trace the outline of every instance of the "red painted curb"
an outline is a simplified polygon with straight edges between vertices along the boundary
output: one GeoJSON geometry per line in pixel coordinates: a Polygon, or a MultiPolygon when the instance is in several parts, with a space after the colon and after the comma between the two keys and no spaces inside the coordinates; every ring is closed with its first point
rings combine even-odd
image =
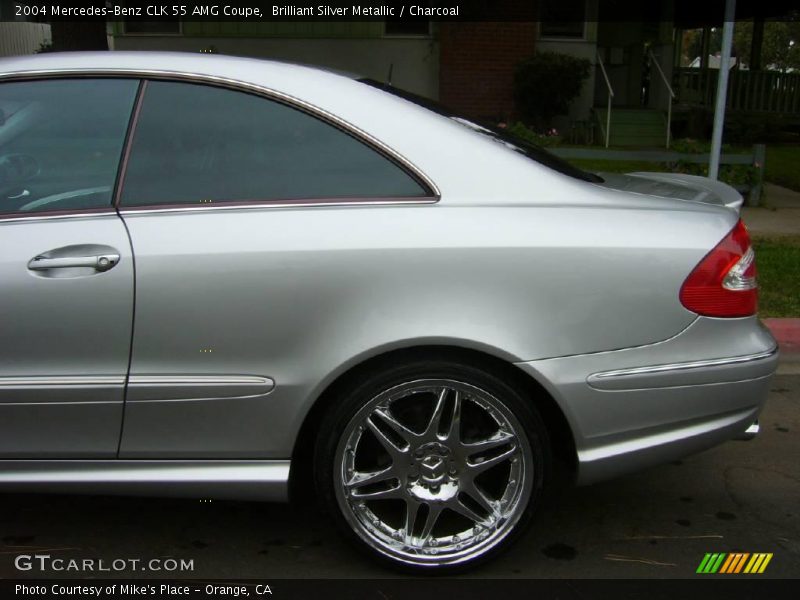
{"type": "Polygon", "coordinates": [[[778,343],[782,352],[800,352],[800,318],[768,318],[762,321],[768,327],[778,343]]]}

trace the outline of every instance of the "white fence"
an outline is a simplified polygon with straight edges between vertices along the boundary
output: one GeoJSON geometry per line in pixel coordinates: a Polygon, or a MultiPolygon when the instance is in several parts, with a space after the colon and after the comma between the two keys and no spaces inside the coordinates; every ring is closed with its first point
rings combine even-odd
{"type": "Polygon", "coordinates": [[[46,24],[25,22],[0,22],[0,56],[7,56],[33,54],[44,44],[52,42],[50,25],[46,24]]]}

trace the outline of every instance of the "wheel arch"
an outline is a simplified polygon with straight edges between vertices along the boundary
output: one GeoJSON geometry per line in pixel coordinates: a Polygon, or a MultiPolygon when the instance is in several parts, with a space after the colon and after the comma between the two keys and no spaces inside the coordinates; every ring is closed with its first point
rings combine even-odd
{"type": "Polygon", "coordinates": [[[559,465],[567,469],[555,469],[560,481],[572,482],[577,472],[577,454],[573,432],[565,415],[558,403],[541,383],[508,360],[483,350],[450,345],[416,345],[387,351],[368,357],[349,366],[328,383],[317,397],[304,419],[295,442],[291,458],[290,485],[290,496],[293,500],[314,496],[303,492],[313,488],[312,462],[314,444],[323,419],[345,389],[360,377],[394,363],[413,360],[444,359],[460,362],[487,370],[512,382],[535,404],[550,434],[553,454],[559,465]]]}

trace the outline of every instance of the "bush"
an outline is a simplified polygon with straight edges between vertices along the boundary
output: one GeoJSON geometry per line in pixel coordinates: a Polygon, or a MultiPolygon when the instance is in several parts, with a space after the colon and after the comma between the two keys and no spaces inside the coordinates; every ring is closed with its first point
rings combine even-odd
{"type": "Polygon", "coordinates": [[[517,121],[507,127],[508,132],[518,137],[541,147],[550,147],[557,146],[561,143],[562,139],[557,130],[551,129],[544,133],[538,133],[526,126],[521,122],[517,121]]]}
{"type": "Polygon", "coordinates": [[[514,96],[516,108],[523,120],[534,125],[538,130],[545,130],[551,127],[553,117],[567,113],[570,104],[580,93],[583,83],[589,76],[591,65],[589,60],[552,52],[540,52],[518,64],[514,77],[514,96]]]}
{"type": "Polygon", "coordinates": [[[788,125],[782,115],[768,114],[761,114],[735,113],[726,115],[723,138],[731,143],[748,144],[777,141],[784,139],[788,125]]]}
{"type": "MultiPolygon", "coordinates": [[[[749,145],[755,143],[782,142],[794,141],[794,136],[791,132],[794,123],[781,114],[735,112],[727,109],[725,116],[723,139],[728,143],[749,145]]],[[[693,138],[710,138],[713,130],[713,110],[706,108],[690,108],[684,115],[678,114],[673,121],[673,131],[676,137],[686,136],[693,138]]]]}
{"type": "MultiPolygon", "coordinates": [[[[757,170],[754,166],[745,164],[720,165],[719,176],[720,180],[733,186],[750,186],[754,184],[758,176],[757,170]]],[[[673,141],[671,149],[679,153],[696,154],[710,153],[712,143],[694,139],[686,138],[673,141]]],[[[704,176],[708,175],[708,164],[679,161],[668,165],[669,169],[673,172],[704,176]]],[[[724,153],[732,151],[729,145],[723,144],[720,150],[724,153]]]]}

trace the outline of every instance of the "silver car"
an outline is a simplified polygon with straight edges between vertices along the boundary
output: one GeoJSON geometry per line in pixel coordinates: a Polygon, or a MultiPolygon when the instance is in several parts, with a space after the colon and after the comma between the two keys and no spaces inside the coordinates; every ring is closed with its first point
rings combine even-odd
{"type": "Polygon", "coordinates": [[[112,52],[51,54],[0,60],[0,490],[190,496],[284,501],[293,495],[318,495],[342,530],[367,552],[399,567],[433,571],[459,567],[492,557],[522,532],[547,490],[566,478],[584,485],[679,457],[754,431],[778,359],[775,341],[757,319],[754,255],[738,213],[740,194],[721,183],[678,175],[597,176],[583,172],[530,145],[378,82],[288,64],[207,55],[112,52]]]}

